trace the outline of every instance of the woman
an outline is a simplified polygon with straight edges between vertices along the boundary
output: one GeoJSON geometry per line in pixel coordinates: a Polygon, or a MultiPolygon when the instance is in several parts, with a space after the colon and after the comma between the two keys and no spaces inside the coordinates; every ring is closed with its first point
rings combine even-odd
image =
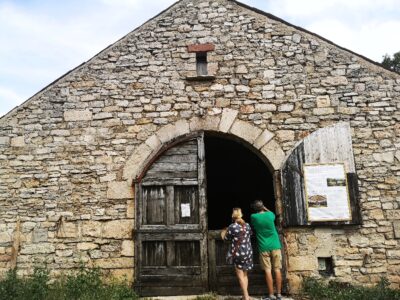
{"type": "Polygon", "coordinates": [[[243,220],[242,212],[240,208],[233,208],[232,219],[233,223],[227,228],[226,233],[223,237],[226,241],[227,240],[231,241],[227,256],[227,261],[231,260],[231,262],[235,267],[236,274],[243,294],[243,300],[250,300],[248,292],[248,276],[247,271],[253,268],[253,253],[250,238],[251,234],[252,234],[250,225],[243,220]]]}

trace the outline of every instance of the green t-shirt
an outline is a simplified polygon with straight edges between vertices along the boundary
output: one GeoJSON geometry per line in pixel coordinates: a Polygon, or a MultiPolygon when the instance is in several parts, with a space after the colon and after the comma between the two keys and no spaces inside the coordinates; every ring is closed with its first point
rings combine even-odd
{"type": "Polygon", "coordinates": [[[263,252],[281,249],[281,246],[278,234],[274,223],[275,219],[275,214],[269,210],[265,212],[257,213],[251,215],[251,222],[256,233],[259,251],[260,253],[263,252]]]}

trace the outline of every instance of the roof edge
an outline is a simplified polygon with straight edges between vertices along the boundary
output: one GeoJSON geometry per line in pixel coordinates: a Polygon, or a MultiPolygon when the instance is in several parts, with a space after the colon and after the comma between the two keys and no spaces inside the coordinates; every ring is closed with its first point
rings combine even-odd
{"type": "Polygon", "coordinates": [[[129,32],[119,39],[105,48],[100,51],[87,60],[83,62],[76,67],[68,71],[44,87],[37,92],[22,103],[12,109],[4,115],[0,117],[0,124],[8,117],[13,115],[18,109],[23,107],[37,96],[38,96],[52,86],[66,77],[73,72],[78,70],[83,67],[91,61],[101,54],[114,46],[126,38],[131,34],[138,30],[144,26],[157,18],[181,2],[186,0],[178,0],[159,13],[129,32]]]}
{"type": "Polygon", "coordinates": [[[276,16],[254,7],[248,5],[243,3],[236,0],[228,0],[226,1],[232,2],[240,6],[262,15],[296,29],[316,37],[328,43],[340,49],[350,53],[359,57],[366,61],[375,65],[400,77],[400,73],[398,73],[386,67],[380,63],[373,60],[355,52],[339,45],[317,34],[306,29],[292,24],[276,16]]]}

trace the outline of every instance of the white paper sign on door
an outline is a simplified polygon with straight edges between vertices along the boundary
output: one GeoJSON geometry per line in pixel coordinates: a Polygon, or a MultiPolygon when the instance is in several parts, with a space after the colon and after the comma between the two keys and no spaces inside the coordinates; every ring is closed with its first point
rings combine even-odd
{"type": "Polygon", "coordinates": [[[191,216],[190,205],[189,203],[182,203],[181,206],[181,217],[189,217],[191,216]]]}

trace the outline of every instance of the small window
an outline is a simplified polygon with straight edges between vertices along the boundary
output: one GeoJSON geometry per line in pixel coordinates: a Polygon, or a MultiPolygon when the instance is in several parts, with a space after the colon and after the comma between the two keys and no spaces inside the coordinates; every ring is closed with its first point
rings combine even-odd
{"type": "Polygon", "coordinates": [[[199,76],[204,76],[208,75],[207,66],[207,52],[197,52],[196,55],[197,74],[199,76]]]}
{"type": "Polygon", "coordinates": [[[318,257],[318,268],[319,274],[325,277],[328,277],[334,275],[333,262],[332,257],[318,257]]]}

